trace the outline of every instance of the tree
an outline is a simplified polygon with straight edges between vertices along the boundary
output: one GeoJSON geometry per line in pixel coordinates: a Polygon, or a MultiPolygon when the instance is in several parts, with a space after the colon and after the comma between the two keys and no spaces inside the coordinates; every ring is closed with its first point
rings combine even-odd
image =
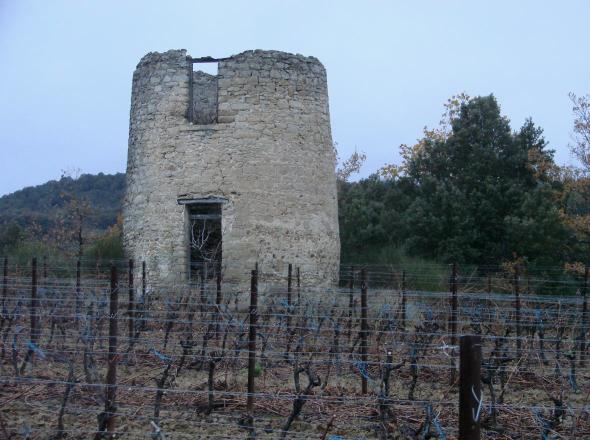
{"type": "Polygon", "coordinates": [[[15,222],[11,222],[11,223],[0,225],[0,251],[5,251],[16,246],[23,240],[24,236],[24,232],[22,228],[15,222]]]}
{"type": "Polygon", "coordinates": [[[561,167],[559,177],[562,187],[559,200],[559,204],[563,221],[569,232],[566,244],[567,260],[589,263],[588,256],[590,248],[590,95],[580,96],[570,92],[569,96],[573,106],[574,122],[572,139],[574,143],[569,145],[571,153],[579,160],[581,166],[561,167]]]}
{"type": "Polygon", "coordinates": [[[387,164],[378,170],[378,174],[385,179],[395,179],[407,175],[408,171],[407,167],[423,152],[429,142],[446,141],[450,135],[453,121],[459,116],[462,105],[468,102],[471,98],[466,92],[462,92],[448,99],[444,106],[444,111],[442,115],[437,128],[431,129],[425,126],[423,129],[423,137],[417,141],[417,143],[411,146],[404,144],[400,144],[400,154],[402,158],[402,165],[392,164],[387,164]]]}
{"type": "Polygon", "coordinates": [[[119,215],[115,224],[110,227],[106,232],[92,241],[93,242],[84,248],[84,257],[93,261],[106,260],[116,260],[124,258],[124,253],[121,229],[122,231],[122,217],[119,215]]]}
{"type": "Polygon", "coordinates": [[[338,189],[339,219],[341,247],[341,261],[346,262],[377,262],[380,258],[382,251],[403,246],[405,236],[403,215],[412,196],[412,188],[408,186],[406,182],[382,178],[376,173],[357,182],[339,182],[338,189]]]}
{"type": "Polygon", "coordinates": [[[573,138],[574,144],[570,145],[570,149],[573,154],[580,162],[587,173],[590,172],[590,95],[580,96],[570,92],[569,97],[573,105],[572,109],[574,116],[574,130],[572,138],[573,138]]]}
{"type": "Polygon", "coordinates": [[[343,162],[339,164],[339,154],[337,149],[338,145],[336,142],[333,146],[334,152],[335,163],[336,171],[336,177],[339,182],[347,182],[352,174],[357,174],[360,170],[362,166],[366,159],[366,154],[355,151],[348,159],[343,162]]]}
{"type": "Polygon", "coordinates": [[[467,261],[477,263],[490,263],[509,258],[517,249],[536,259],[544,248],[547,255],[556,256],[559,239],[563,234],[558,215],[547,216],[526,200],[534,200],[544,206],[552,205],[553,152],[548,149],[541,130],[529,119],[517,133],[512,133],[508,119],[501,115],[496,99],[492,96],[471,98],[460,105],[460,110],[451,117],[449,134],[429,132],[405,157],[403,178],[408,179],[416,190],[416,197],[406,212],[409,250],[424,256],[449,261],[467,261]],[[515,243],[513,233],[518,225],[534,228],[540,224],[544,225],[546,231],[551,231],[551,235],[536,237],[541,241],[527,240],[515,243]]]}
{"type": "MultiPolygon", "coordinates": [[[[89,200],[85,197],[77,195],[73,184],[61,191],[60,196],[64,203],[64,209],[56,222],[57,226],[53,232],[56,243],[66,248],[72,249],[74,254],[80,258],[83,256],[86,237],[85,227],[92,210],[89,200]]],[[[63,171],[60,181],[68,180],[73,183],[81,177],[78,169],[74,171],[63,171]]]]}

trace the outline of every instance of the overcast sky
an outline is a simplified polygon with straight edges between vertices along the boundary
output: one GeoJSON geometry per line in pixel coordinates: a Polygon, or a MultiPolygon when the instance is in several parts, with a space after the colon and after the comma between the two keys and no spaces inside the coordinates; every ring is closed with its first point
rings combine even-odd
{"type": "Polygon", "coordinates": [[[323,1],[319,0],[231,1],[53,1],[0,0],[0,195],[60,177],[61,170],[77,168],[89,173],[125,171],[132,71],[146,52],[185,47],[193,57],[207,56],[224,57],[250,49],[273,49],[316,56],[325,65],[328,75],[333,136],[344,158],[356,149],[368,154],[362,175],[367,175],[386,163],[399,162],[398,145],[416,141],[425,125],[436,126],[447,98],[463,90],[473,96],[493,93],[516,130],[529,116],[542,127],[559,163],[572,162],[567,147],[573,126],[568,92],[590,93],[590,58],[588,54],[590,1],[442,1],[323,1]]]}

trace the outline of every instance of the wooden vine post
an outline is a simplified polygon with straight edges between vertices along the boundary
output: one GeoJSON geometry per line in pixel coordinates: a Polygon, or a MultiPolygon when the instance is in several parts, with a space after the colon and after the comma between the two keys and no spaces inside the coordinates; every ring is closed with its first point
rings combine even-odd
{"type": "Polygon", "coordinates": [[[461,337],[460,344],[459,403],[459,440],[480,440],[480,434],[481,416],[483,408],[483,396],[481,392],[481,364],[482,360],[481,345],[481,340],[479,336],[466,335],[461,337]]]}

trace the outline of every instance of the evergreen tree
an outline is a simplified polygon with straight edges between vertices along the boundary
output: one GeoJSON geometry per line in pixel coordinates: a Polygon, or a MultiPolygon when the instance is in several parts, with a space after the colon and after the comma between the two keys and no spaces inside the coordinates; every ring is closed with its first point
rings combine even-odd
{"type": "Polygon", "coordinates": [[[547,256],[558,257],[559,247],[564,231],[553,201],[551,169],[553,165],[553,152],[548,149],[541,130],[528,119],[518,133],[512,133],[507,119],[501,115],[496,99],[492,95],[471,99],[462,105],[458,114],[451,122],[451,131],[447,137],[432,137],[421,140],[406,164],[406,177],[416,189],[416,197],[406,213],[409,251],[425,256],[448,261],[467,261],[475,263],[493,263],[510,258],[515,253],[535,260],[547,256]],[[534,232],[523,232],[530,227],[534,232]]]}

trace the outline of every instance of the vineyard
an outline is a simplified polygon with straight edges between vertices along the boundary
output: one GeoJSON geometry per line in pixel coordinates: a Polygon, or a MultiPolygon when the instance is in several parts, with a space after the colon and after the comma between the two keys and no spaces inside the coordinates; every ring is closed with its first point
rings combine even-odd
{"type": "Polygon", "coordinates": [[[210,270],[196,283],[170,286],[152,284],[141,262],[121,261],[101,265],[84,261],[56,264],[43,260],[17,264],[4,258],[2,284],[0,399],[0,439],[193,439],[266,438],[367,439],[451,439],[455,438],[534,439],[590,438],[590,372],[587,358],[588,314],[587,297],[588,271],[584,267],[565,273],[561,267],[530,271],[516,265],[470,270],[452,265],[442,277],[428,267],[406,270],[399,267],[342,267],[339,286],[322,288],[306,285],[306,268],[285,267],[283,284],[261,267],[252,268],[250,285],[224,283],[223,270],[210,270]]]}

